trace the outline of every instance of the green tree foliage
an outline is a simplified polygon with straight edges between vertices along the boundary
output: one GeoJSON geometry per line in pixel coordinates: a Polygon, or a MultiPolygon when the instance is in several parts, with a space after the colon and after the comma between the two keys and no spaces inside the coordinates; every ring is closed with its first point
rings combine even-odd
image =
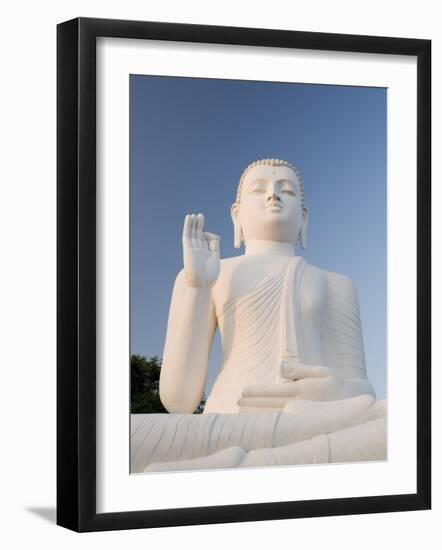
{"type": "MultiPolygon", "coordinates": [[[[161,402],[159,394],[159,382],[161,366],[161,360],[156,356],[148,358],[138,355],[132,355],[130,359],[131,371],[131,413],[166,413],[168,412],[164,407],[161,402]]],[[[203,397],[194,414],[200,414],[203,412],[206,400],[205,395],[203,397]]]]}

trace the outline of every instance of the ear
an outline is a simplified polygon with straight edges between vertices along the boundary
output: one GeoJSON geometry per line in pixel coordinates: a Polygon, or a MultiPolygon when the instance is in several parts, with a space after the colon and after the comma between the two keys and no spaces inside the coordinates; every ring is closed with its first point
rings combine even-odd
{"type": "Polygon", "coordinates": [[[234,247],[238,249],[241,247],[241,243],[243,239],[242,230],[238,220],[239,208],[239,204],[235,202],[231,208],[231,216],[234,227],[234,247]]]}
{"type": "Polygon", "coordinates": [[[302,216],[302,220],[300,232],[300,241],[302,249],[306,250],[307,240],[307,229],[309,217],[309,212],[307,208],[303,208],[302,216]]]}

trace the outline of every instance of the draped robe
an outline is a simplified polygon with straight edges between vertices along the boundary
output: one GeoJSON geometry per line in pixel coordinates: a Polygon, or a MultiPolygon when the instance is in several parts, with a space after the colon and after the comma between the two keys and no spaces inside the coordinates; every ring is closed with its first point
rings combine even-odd
{"type": "Polygon", "coordinates": [[[223,359],[220,371],[206,404],[205,412],[239,412],[238,402],[243,388],[256,384],[270,384],[281,381],[281,366],[285,362],[319,365],[336,368],[345,379],[353,378],[366,379],[365,362],[358,299],[350,278],[313,267],[300,257],[288,257],[285,262],[278,263],[273,271],[263,277],[260,283],[216,306],[215,311],[222,342],[223,359]]]}

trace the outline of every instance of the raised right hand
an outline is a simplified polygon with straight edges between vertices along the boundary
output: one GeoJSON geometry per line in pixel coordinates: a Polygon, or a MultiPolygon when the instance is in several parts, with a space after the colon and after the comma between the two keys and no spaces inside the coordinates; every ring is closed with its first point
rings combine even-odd
{"type": "Polygon", "coordinates": [[[219,275],[220,269],[219,236],[207,232],[203,232],[204,224],[204,217],[201,213],[197,215],[193,214],[185,216],[182,239],[184,268],[186,280],[189,286],[197,288],[211,288],[215,283],[219,275]]]}

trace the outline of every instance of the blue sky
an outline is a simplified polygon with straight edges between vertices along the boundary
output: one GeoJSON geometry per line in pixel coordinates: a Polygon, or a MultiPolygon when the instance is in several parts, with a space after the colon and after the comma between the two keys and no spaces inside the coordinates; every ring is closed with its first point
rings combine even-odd
{"type": "MultiPolygon", "coordinates": [[[[375,88],[130,75],[131,282],[131,352],[147,356],[162,355],[171,292],[176,274],[182,267],[181,232],[185,213],[204,212],[207,230],[221,235],[221,257],[235,256],[244,252],[233,249],[233,230],[229,212],[236,193],[237,182],[244,168],[258,158],[282,158],[296,165],[303,177],[306,204],[310,212],[307,250],[301,252],[307,261],[321,268],[345,274],[353,279],[359,295],[368,374],[380,399],[386,397],[386,111],[387,91],[383,88],[375,88]]],[[[212,385],[221,359],[219,338],[216,338],[210,362],[207,393],[212,385]]]]}

